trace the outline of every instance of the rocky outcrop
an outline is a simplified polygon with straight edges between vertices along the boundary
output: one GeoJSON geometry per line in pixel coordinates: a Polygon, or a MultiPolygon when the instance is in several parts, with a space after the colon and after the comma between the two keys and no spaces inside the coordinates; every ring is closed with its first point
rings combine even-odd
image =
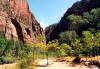
{"type": "Polygon", "coordinates": [[[29,44],[31,43],[36,44],[40,42],[45,43],[45,36],[44,31],[41,27],[40,25],[36,20],[33,14],[30,12],[29,7],[27,1],[28,0],[0,0],[0,30],[3,31],[4,35],[5,35],[6,39],[12,39],[10,38],[18,39],[22,40],[25,44],[29,44]]]}
{"type": "Polygon", "coordinates": [[[17,34],[16,29],[9,18],[8,19],[8,15],[4,12],[0,11],[0,30],[2,30],[4,32],[6,39],[11,39],[12,37],[17,38],[18,37],[17,34]]]}

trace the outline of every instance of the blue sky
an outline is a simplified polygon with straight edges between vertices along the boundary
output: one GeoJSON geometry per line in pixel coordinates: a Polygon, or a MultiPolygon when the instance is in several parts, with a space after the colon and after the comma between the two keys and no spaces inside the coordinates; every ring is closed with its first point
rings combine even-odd
{"type": "Polygon", "coordinates": [[[68,8],[72,6],[72,4],[76,2],[76,1],[80,1],[78,0],[28,0],[29,6],[31,11],[34,15],[35,16],[37,21],[40,23],[43,28],[45,28],[45,27],[55,23],[58,23],[59,22],[61,18],[67,10],[68,8]]]}

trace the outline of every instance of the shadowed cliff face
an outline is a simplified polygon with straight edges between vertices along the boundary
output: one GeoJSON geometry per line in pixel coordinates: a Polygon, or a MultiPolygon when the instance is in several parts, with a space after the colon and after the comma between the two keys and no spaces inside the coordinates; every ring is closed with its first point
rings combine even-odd
{"type": "Polygon", "coordinates": [[[1,30],[3,31],[6,38],[7,39],[12,39],[10,38],[18,39],[22,40],[25,44],[29,44],[31,43],[36,44],[40,42],[45,43],[45,36],[44,31],[41,27],[40,25],[36,20],[33,14],[30,12],[28,2],[27,4],[27,0],[0,0],[0,30],[1,30]]]}
{"type": "MultiPolygon", "coordinates": [[[[59,23],[56,25],[56,27],[53,25],[52,24],[53,29],[51,29],[50,30],[51,26],[47,27],[45,31],[46,33],[46,37],[49,37],[45,39],[49,40],[58,39],[59,38],[59,34],[62,32],[69,30],[72,30],[70,29],[71,23],[66,19],[69,15],[73,14],[76,15],[80,15],[81,16],[84,12],[88,12],[92,10],[91,9],[95,8],[99,8],[100,6],[100,0],[82,0],[80,1],[79,1],[73,4],[72,7],[69,8],[61,19],[59,23]],[[48,29],[49,29],[49,30],[48,31],[48,29]]],[[[87,25],[82,25],[84,26],[80,29],[84,30],[88,29],[89,26],[87,25]]],[[[81,32],[80,30],[78,33],[81,32]]],[[[78,27],[77,25],[76,27],[78,27]]]]}

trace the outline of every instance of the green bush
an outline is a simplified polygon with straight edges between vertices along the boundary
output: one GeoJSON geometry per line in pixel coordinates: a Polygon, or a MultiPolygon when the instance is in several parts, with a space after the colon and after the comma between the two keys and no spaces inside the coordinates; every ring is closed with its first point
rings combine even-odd
{"type": "Polygon", "coordinates": [[[23,59],[20,64],[20,68],[23,69],[27,69],[28,65],[27,60],[25,59],[23,59]]]}
{"type": "Polygon", "coordinates": [[[23,69],[31,69],[29,67],[31,67],[31,68],[32,69],[32,68],[31,64],[33,61],[34,60],[33,57],[34,53],[33,55],[33,46],[29,45],[28,46],[24,46],[23,48],[24,49],[20,51],[20,55],[21,59],[20,68],[23,69]]]}
{"type": "Polygon", "coordinates": [[[10,56],[4,57],[6,56],[2,56],[0,59],[2,64],[7,64],[16,62],[17,58],[10,56]]]}
{"type": "Polygon", "coordinates": [[[37,35],[37,39],[40,41],[44,39],[43,38],[41,35],[37,35]]]}

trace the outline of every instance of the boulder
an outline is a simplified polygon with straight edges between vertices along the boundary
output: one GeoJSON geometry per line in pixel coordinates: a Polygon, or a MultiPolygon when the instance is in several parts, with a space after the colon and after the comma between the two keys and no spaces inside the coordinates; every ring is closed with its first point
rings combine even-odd
{"type": "Polygon", "coordinates": [[[38,64],[38,65],[43,66],[47,65],[47,61],[49,66],[50,65],[53,64],[53,61],[51,60],[46,61],[48,60],[46,59],[41,60],[38,64]]]}
{"type": "Polygon", "coordinates": [[[78,56],[72,61],[75,63],[80,63],[81,62],[81,58],[82,57],[78,56]]]}

